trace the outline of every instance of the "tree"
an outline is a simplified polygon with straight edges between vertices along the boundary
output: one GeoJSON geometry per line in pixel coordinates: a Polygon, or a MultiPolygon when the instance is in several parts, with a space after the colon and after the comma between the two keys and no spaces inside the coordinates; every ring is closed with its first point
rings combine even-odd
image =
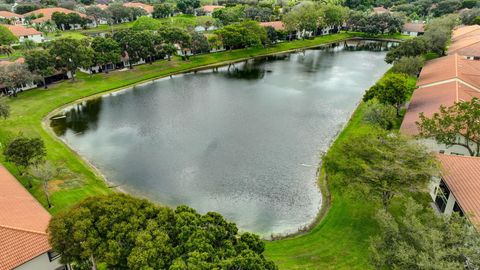
{"type": "Polygon", "coordinates": [[[23,51],[27,51],[35,49],[37,45],[33,40],[27,39],[23,41],[20,45],[20,46],[23,51]]]}
{"type": "MultiPolygon", "coordinates": [[[[8,143],[3,152],[6,161],[14,164],[21,175],[32,165],[37,165],[43,162],[46,155],[44,143],[40,138],[28,138],[20,136],[8,143]]],[[[31,182],[29,182],[29,188],[33,187],[32,186],[31,182]]]]}
{"type": "Polygon", "coordinates": [[[72,81],[74,81],[75,77],[75,72],[77,68],[81,67],[88,68],[92,66],[93,54],[93,50],[86,44],[87,40],[77,40],[70,38],[63,38],[52,41],[49,45],[50,47],[50,53],[56,60],[57,67],[65,70],[70,73],[72,81]]]}
{"type": "Polygon", "coordinates": [[[134,198],[128,195],[116,193],[111,195],[88,198],[68,210],[53,217],[50,222],[48,230],[52,247],[61,254],[61,262],[66,263],[78,263],[95,267],[100,262],[108,269],[276,269],[275,265],[263,257],[264,244],[257,236],[247,233],[240,235],[235,224],[225,221],[221,215],[210,212],[204,215],[199,214],[193,209],[186,206],[179,206],[174,210],[154,204],[146,200],[134,198]]]}
{"type": "Polygon", "coordinates": [[[322,11],[324,15],[325,23],[326,25],[331,26],[337,27],[342,25],[345,21],[347,14],[347,9],[339,5],[335,5],[329,4],[322,7],[322,11]]]}
{"type": "Polygon", "coordinates": [[[111,14],[109,14],[107,10],[104,10],[96,6],[90,6],[85,9],[85,10],[88,17],[92,18],[95,23],[98,24],[100,20],[104,20],[107,21],[111,18],[111,14]]]}
{"type": "Polygon", "coordinates": [[[370,34],[398,33],[402,28],[404,23],[402,19],[390,13],[386,13],[376,14],[377,13],[370,15],[367,19],[366,25],[363,27],[363,31],[370,34]]]}
{"type": "Polygon", "coordinates": [[[9,45],[18,41],[18,40],[8,28],[2,25],[0,25],[0,45],[9,45]]]}
{"type": "Polygon", "coordinates": [[[475,19],[480,16],[480,8],[474,8],[467,10],[463,11],[460,13],[460,17],[462,24],[469,25],[477,24],[475,23],[475,19]]]}
{"type": "Polygon", "coordinates": [[[251,21],[244,21],[246,22],[232,24],[215,31],[215,33],[221,40],[224,46],[228,49],[233,49],[249,47],[254,47],[263,45],[267,43],[268,39],[267,34],[265,28],[260,26],[257,22],[251,21]]]}
{"type": "Polygon", "coordinates": [[[3,54],[8,56],[9,55],[13,53],[13,49],[12,46],[8,45],[0,45],[0,54],[3,54]]]}
{"type": "Polygon", "coordinates": [[[23,14],[36,10],[40,8],[38,5],[27,3],[23,3],[25,4],[20,4],[15,7],[15,13],[19,14],[23,14]]]}
{"type": "Polygon", "coordinates": [[[404,74],[398,73],[388,73],[365,93],[363,100],[367,101],[373,98],[377,98],[378,101],[383,104],[389,104],[395,106],[397,112],[397,116],[401,115],[400,114],[400,109],[406,100],[408,95],[410,95],[413,91],[415,86],[408,80],[408,76],[404,74]]]}
{"type": "Polygon", "coordinates": [[[429,51],[429,46],[424,38],[413,38],[403,42],[397,47],[387,53],[385,60],[388,63],[392,63],[398,60],[403,57],[412,57],[419,56],[429,51]]]}
{"type": "Polygon", "coordinates": [[[169,43],[165,44],[162,47],[163,52],[167,55],[168,61],[171,61],[171,56],[175,54],[177,51],[177,50],[173,44],[169,43]]]}
{"type": "Polygon", "coordinates": [[[185,14],[193,14],[195,9],[199,7],[200,7],[200,0],[178,0],[177,5],[178,10],[185,14]]]}
{"type": "Polygon", "coordinates": [[[107,37],[97,37],[92,40],[91,47],[93,50],[93,62],[98,65],[104,66],[105,73],[108,73],[108,69],[107,64],[115,64],[120,60],[121,49],[118,43],[114,39],[107,37]]]}
{"type": "Polygon", "coordinates": [[[380,225],[380,234],[371,239],[370,256],[373,266],[377,269],[478,269],[480,265],[480,238],[478,233],[466,219],[455,213],[450,218],[434,213],[432,207],[423,207],[417,203],[413,199],[409,199],[404,208],[406,212],[399,217],[395,217],[384,211],[379,211],[376,216],[377,220],[380,225]]]}
{"type": "Polygon", "coordinates": [[[51,180],[55,177],[59,176],[62,170],[61,168],[58,168],[53,165],[49,162],[46,162],[30,168],[28,173],[42,182],[43,190],[45,196],[47,201],[48,207],[49,208],[53,207],[52,206],[50,199],[49,188],[48,184],[50,180],[51,180]]]}
{"type": "Polygon", "coordinates": [[[393,196],[407,192],[423,190],[430,181],[432,176],[436,171],[436,163],[434,158],[421,144],[409,140],[405,137],[396,133],[390,133],[386,131],[379,130],[371,133],[357,135],[350,140],[345,141],[340,144],[337,152],[333,155],[327,155],[325,163],[329,171],[333,171],[340,172],[344,175],[342,184],[348,186],[350,189],[362,191],[365,196],[372,197],[381,198],[384,209],[387,210],[393,196]]]}
{"type": "Polygon", "coordinates": [[[297,5],[288,13],[283,17],[283,21],[287,30],[290,31],[301,32],[301,36],[303,37],[307,36],[307,33],[315,33],[318,28],[322,28],[325,24],[323,17],[323,12],[318,8],[317,4],[310,2],[302,2],[297,5]]]}
{"type": "Polygon", "coordinates": [[[210,46],[207,39],[204,35],[200,33],[194,32],[193,34],[192,32],[191,49],[194,54],[203,53],[208,53],[210,50],[210,46]]]}
{"type": "Polygon", "coordinates": [[[0,117],[4,119],[7,119],[10,115],[10,106],[6,103],[6,99],[4,98],[0,98],[0,117]]]}
{"type": "Polygon", "coordinates": [[[119,23],[125,20],[129,20],[131,17],[131,10],[128,8],[120,4],[110,4],[107,9],[107,12],[110,14],[112,19],[115,23],[119,23]]]}
{"type": "Polygon", "coordinates": [[[158,4],[154,5],[154,11],[151,15],[155,18],[164,18],[172,16],[174,12],[175,7],[172,4],[168,3],[160,3],[162,4],[158,4]]]}
{"type": "Polygon", "coordinates": [[[427,138],[433,138],[439,143],[445,144],[448,147],[456,145],[461,146],[466,148],[471,156],[480,156],[480,101],[478,98],[474,98],[470,101],[457,102],[452,106],[447,108],[442,105],[439,112],[435,113],[430,117],[426,117],[424,113],[420,113],[420,120],[417,124],[419,131],[419,136],[427,138]]]}
{"type": "Polygon", "coordinates": [[[35,50],[29,51],[25,53],[25,62],[29,70],[33,73],[42,78],[43,84],[45,89],[47,89],[47,86],[45,78],[54,74],[55,70],[55,60],[52,56],[48,50],[42,50],[35,50]]]}
{"type": "Polygon", "coordinates": [[[36,80],[36,76],[30,72],[27,68],[25,64],[17,63],[9,63],[11,64],[0,65],[0,84],[3,84],[8,89],[12,90],[15,96],[17,89],[36,80]]]}
{"type": "Polygon", "coordinates": [[[412,76],[417,76],[423,66],[425,61],[423,57],[422,56],[408,57],[404,57],[406,56],[402,57],[397,61],[395,63],[392,68],[392,71],[398,73],[403,73],[412,76]]]}
{"type": "Polygon", "coordinates": [[[367,102],[366,109],[364,113],[364,121],[373,125],[376,125],[386,130],[390,130],[396,122],[396,112],[395,107],[379,103],[376,99],[372,99],[367,102]]]}
{"type": "Polygon", "coordinates": [[[453,13],[458,10],[462,7],[462,4],[460,0],[442,0],[444,1],[439,1],[434,9],[432,9],[434,16],[439,17],[443,15],[449,14],[453,13]]]}
{"type": "Polygon", "coordinates": [[[135,31],[153,30],[157,30],[160,29],[161,25],[162,25],[160,21],[150,17],[144,16],[140,17],[134,22],[134,23],[131,29],[135,31]]]}
{"type": "Polygon", "coordinates": [[[235,5],[237,6],[223,8],[221,9],[217,9],[212,13],[212,17],[218,20],[222,25],[226,25],[234,23],[239,22],[245,19],[245,6],[241,5],[235,5]]]}
{"type": "Polygon", "coordinates": [[[158,33],[163,43],[167,43],[178,44],[182,49],[184,48],[188,48],[191,44],[191,35],[185,30],[181,28],[176,27],[172,27],[168,26],[170,27],[164,27],[159,30],[158,33]]]}
{"type": "Polygon", "coordinates": [[[264,21],[269,21],[273,13],[273,12],[271,8],[263,7],[257,7],[253,6],[251,7],[247,7],[244,12],[245,12],[245,17],[251,20],[259,21],[266,22],[264,21]]]}

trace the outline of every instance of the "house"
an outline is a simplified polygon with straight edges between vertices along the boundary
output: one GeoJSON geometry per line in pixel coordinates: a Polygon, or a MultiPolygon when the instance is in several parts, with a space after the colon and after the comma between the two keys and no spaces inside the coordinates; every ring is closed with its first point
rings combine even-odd
{"type": "Polygon", "coordinates": [[[441,166],[441,174],[440,178],[435,178],[430,187],[430,194],[438,210],[446,215],[450,215],[454,212],[458,212],[461,216],[466,215],[474,226],[480,228],[480,157],[471,157],[439,154],[437,157],[441,166]]]}
{"type": "Polygon", "coordinates": [[[9,21],[10,24],[24,24],[25,22],[24,20],[24,16],[22,15],[7,11],[0,11],[0,19],[9,21]]]}
{"type": "MultiPolygon", "coordinates": [[[[417,82],[417,88],[413,94],[402,124],[400,130],[404,134],[414,136],[419,134],[416,122],[420,121],[419,114],[423,112],[427,117],[431,117],[434,113],[438,112],[441,105],[448,107],[459,101],[468,101],[475,97],[480,98],[480,61],[473,61],[465,59],[458,55],[454,54],[443,57],[427,62],[421,72],[417,82]]],[[[434,139],[424,139],[423,142],[427,147],[433,151],[452,154],[465,155],[469,154],[464,147],[454,146],[448,148],[444,145],[437,144],[434,139]]]]}
{"type": "MultiPolygon", "coordinates": [[[[34,25],[38,25],[52,20],[52,16],[55,12],[68,14],[73,13],[77,13],[80,17],[84,18],[88,18],[85,14],[81,13],[71,10],[59,7],[54,7],[56,8],[44,8],[32,11],[25,14],[24,13],[24,17],[32,16],[33,15],[37,16],[38,17],[30,22],[34,25]]],[[[82,27],[79,25],[71,25],[70,28],[74,29],[78,29],[82,27]]],[[[96,25],[90,23],[89,27],[96,27],[96,25]]]]}
{"type": "Polygon", "coordinates": [[[454,42],[465,37],[468,37],[474,35],[479,35],[480,30],[480,26],[478,25],[470,25],[468,26],[461,26],[454,29],[452,33],[452,41],[454,42]]]}
{"type": "MultiPolygon", "coordinates": [[[[21,91],[29,90],[37,87],[39,85],[35,84],[37,83],[33,81],[30,83],[28,83],[16,89],[14,89],[15,91],[11,90],[13,89],[9,89],[4,85],[0,84],[0,93],[9,94],[9,91],[13,92],[13,93],[21,91]]],[[[13,63],[17,63],[22,64],[26,61],[25,60],[24,58],[19,58],[13,62],[9,61],[4,61],[6,60],[0,61],[0,66],[5,65],[9,65],[13,63]]]]}
{"type": "Polygon", "coordinates": [[[22,25],[5,25],[19,40],[20,43],[25,41],[26,40],[30,40],[36,43],[41,43],[45,40],[44,39],[43,33],[35,29],[30,27],[26,27],[22,25]]]}
{"type": "Polygon", "coordinates": [[[422,23],[405,23],[402,29],[402,34],[404,35],[408,35],[414,37],[418,36],[423,35],[425,31],[424,30],[425,25],[422,23]]]}
{"type": "Polygon", "coordinates": [[[36,200],[4,167],[0,166],[0,270],[26,270],[30,269],[53,270],[70,270],[71,268],[67,265],[62,265],[60,262],[59,254],[53,251],[48,241],[47,229],[51,216],[36,200]]]}
{"type": "Polygon", "coordinates": [[[387,9],[382,6],[378,6],[380,7],[374,7],[373,9],[373,13],[378,14],[390,13],[390,10],[387,9]]]}
{"type": "Polygon", "coordinates": [[[281,21],[272,21],[268,22],[259,22],[260,26],[267,27],[273,27],[275,30],[280,31],[281,31],[285,30],[285,26],[283,22],[281,21]]]}
{"type": "Polygon", "coordinates": [[[480,32],[480,30],[476,30],[469,33],[463,35],[459,37],[449,46],[448,51],[449,55],[453,54],[457,54],[467,59],[474,60],[480,60],[480,34],[473,34],[476,32],[480,32]]]}
{"type": "Polygon", "coordinates": [[[203,11],[204,11],[206,16],[211,16],[215,10],[225,8],[224,6],[216,5],[206,5],[201,7],[203,11]]]}
{"type": "Polygon", "coordinates": [[[145,10],[148,16],[150,17],[154,10],[154,7],[150,5],[142,3],[136,2],[128,2],[123,4],[124,7],[139,8],[145,10]]]}

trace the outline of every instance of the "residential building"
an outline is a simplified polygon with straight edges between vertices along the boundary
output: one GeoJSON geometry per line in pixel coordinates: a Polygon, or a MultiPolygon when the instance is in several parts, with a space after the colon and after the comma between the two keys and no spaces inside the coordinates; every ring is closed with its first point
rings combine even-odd
{"type": "Polygon", "coordinates": [[[390,13],[390,10],[387,9],[382,6],[378,6],[380,7],[374,7],[373,9],[373,13],[378,14],[390,13]]]}
{"type": "Polygon", "coordinates": [[[463,26],[458,28],[453,31],[452,38],[452,43],[448,49],[448,54],[458,54],[467,59],[474,60],[480,60],[480,25],[473,25],[471,26],[463,26]]]}
{"type": "Polygon", "coordinates": [[[201,7],[205,13],[205,15],[210,16],[212,15],[215,10],[225,8],[224,6],[216,5],[206,5],[201,7]]]}
{"type": "MultiPolygon", "coordinates": [[[[440,58],[427,62],[421,72],[417,82],[417,88],[414,92],[401,126],[400,131],[405,134],[414,136],[419,134],[416,122],[420,121],[419,114],[423,112],[427,117],[431,117],[434,113],[438,112],[441,105],[448,107],[459,101],[468,101],[475,97],[480,98],[480,61],[474,61],[465,59],[458,55],[454,54],[440,58]]],[[[466,148],[458,146],[447,147],[444,145],[438,144],[432,139],[423,139],[423,143],[433,151],[461,155],[468,155],[466,148]]],[[[462,139],[460,134],[458,139],[462,139]]]]}
{"type": "Polygon", "coordinates": [[[59,254],[53,251],[48,241],[47,229],[51,216],[33,197],[4,167],[0,166],[0,270],[70,270],[69,266],[60,263],[59,254]]]}
{"type": "Polygon", "coordinates": [[[480,30],[480,26],[478,25],[470,25],[468,26],[460,26],[453,30],[452,35],[452,41],[454,42],[465,37],[468,37],[474,35],[478,35],[480,30]]]}
{"type": "Polygon", "coordinates": [[[146,4],[138,2],[128,2],[123,4],[123,6],[127,7],[138,8],[143,9],[147,14],[147,16],[151,16],[154,10],[154,7],[151,5],[146,4]]]}
{"type": "Polygon", "coordinates": [[[423,35],[425,31],[424,30],[425,25],[422,23],[405,23],[402,29],[402,34],[404,35],[408,35],[414,37],[418,36],[423,35]]]}
{"type": "Polygon", "coordinates": [[[36,43],[40,43],[44,41],[44,38],[43,33],[35,29],[30,27],[26,27],[22,25],[3,25],[6,27],[17,37],[20,43],[25,41],[26,40],[30,40],[36,43]]]}
{"type": "Polygon", "coordinates": [[[22,15],[7,11],[0,11],[0,19],[3,20],[10,22],[8,23],[11,24],[24,24],[24,16],[22,15]]]}
{"type": "Polygon", "coordinates": [[[450,215],[454,212],[458,212],[461,216],[466,215],[470,220],[473,225],[480,229],[480,158],[476,157],[447,155],[439,154],[437,157],[441,166],[441,174],[440,178],[435,178],[430,187],[430,194],[438,210],[446,215],[450,215]]]}
{"type": "MultiPolygon", "coordinates": [[[[48,21],[52,21],[52,17],[55,12],[68,14],[73,13],[77,13],[80,17],[84,18],[88,18],[85,14],[81,13],[71,10],[59,7],[54,7],[56,8],[44,8],[32,11],[25,14],[23,16],[27,17],[32,15],[41,16],[37,18],[32,20],[31,23],[34,25],[39,25],[48,21]]],[[[79,29],[82,27],[79,25],[70,25],[71,30],[72,29],[79,29]]],[[[90,24],[89,27],[94,27],[97,25],[93,24],[90,24]]]]}
{"type": "Polygon", "coordinates": [[[285,30],[285,26],[283,22],[281,21],[270,21],[268,22],[260,22],[259,24],[264,27],[272,27],[276,30],[278,31],[285,30]]]}

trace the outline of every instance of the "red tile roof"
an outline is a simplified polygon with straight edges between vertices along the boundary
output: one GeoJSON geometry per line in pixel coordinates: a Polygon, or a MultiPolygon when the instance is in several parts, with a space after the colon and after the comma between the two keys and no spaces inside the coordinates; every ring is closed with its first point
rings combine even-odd
{"type": "Polygon", "coordinates": [[[410,135],[418,135],[418,130],[416,124],[419,119],[419,115],[422,111],[427,117],[431,117],[435,112],[438,112],[441,105],[448,107],[459,101],[468,101],[475,97],[480,98],[480,61],[467,60],[461,58],[457,55],[451,55],[427,62],[421,72],[417,82],[418,89],[414,91],[411,100],[400,129],[402,133],[410,135]]]}
{"type": "Polygon", "coordinates": [[[21,18],[24,16],[22,15],[6,11],[0,11],[0,17],[7,18],[7,19],[14,18],[21,18]]]}
{"type": "Polygon", "coordinates": [[[473,224],[479,227],[480,225],[480,158],[476,157],[459,156],[449,155],[438,155],[438,158],[442,166],[442,177],[453,194],[456,200],[464,212],[469,217],[473,224]]]}
{"type": "Polygon", "coordinates": [[[221,9],[226,7],[218,5],[204,5],[206,6],[202,6],[202,8],[205,12],[210,13],[211,13],[217,9],[221,9]]]}
{"type": "Polygon", "coordinates": [[[374,7],[373,9],[373,12],[377,14],[387,13],[391,12],[390,11],[382,6],[378,7],[374,7]]]}
{"type": "Polygon", "coordinates": [[[405,23],[403,27],[403,31],[412,32],[423,33],[425,25],[422,23],[405,23]]]}
{"type": "Polygon", "coordinates": [[[474,36],[470,36],[462,38],[461,38],[451,44],[448,49],[448,54],[452,54],[457,53],[460,49],[471,46],[475,44],[479,44],[480,42],[480,35],[472,35],[474,36]]]}
{"type": "Polygon", "coordinates": [[[154,7],[153,6],[142,3],[136,2],[127,2],[129,3],[124,3],[123,6],[128,7],[140,8],[144,10],[149,14],[153,13],[154,9],[154,7]]]}
{"type": "Polygon", "coordinates": [[[104,4],[96,4],[95,6],[103,10],[107,9],[108,7],[108,5],[104,4]]]}
{"type": "Polygon", "coordinates": [[[20,25],[4,25],[17,37],[33,35],[42,35],[42,32],[39,31],[33,28],[27,27],[20,25]]]}
{"type": "Polygon", "coordinates": [[[86,15],[75,11],[63,8],[57,7],[53,8],[45,8],[32,11],[25,14],[24,15],[25,17],[31,15],[36,15],[43,14],[43,17],[42,17],[32,20],[33,23],[40,23],[45,22],[51,20],[53,13],[57,12],[62,13],[68,14],[71,13],[76,13],[85,18],[87,16],[86,15]]]}
{"type": "Polygon", "coordinates": [[[0,270],[10,270],[52,249],[48,242],[48,236],[46,232],[51,216],[31,195],[4,167],[0,166],[0,270]]]}
{"type": "Polygon", "coordinates": [[[468,26],[461,26],[453,30],[452,36],[452,40],[457,40],[463,36],[473,31],[478,30],[480,29],[480,26],[478,25],[472,25],[468,26]]]}
{"type": "Polygon", "coordinates": [[[268,22],[260,22],[260,25],[264,27],[272,27],[276,30],[284,30],[285,28],[284,23],[281,21],[272,21],[268,22]]]}

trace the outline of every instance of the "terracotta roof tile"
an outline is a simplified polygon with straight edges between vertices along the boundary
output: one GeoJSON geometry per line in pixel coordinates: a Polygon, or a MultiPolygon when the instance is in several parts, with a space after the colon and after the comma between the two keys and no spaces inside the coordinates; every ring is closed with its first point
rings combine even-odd
{"type": "Polygon", "coordinates": [[[21,18],[24,16],[22,15],[6,11],[0,11],[0,17],[7,18],[7,19],[14,18],[21,18]]]}
{"type": "Polygon", "coordinates": [[[272,21],[268,22],[260,22],[260,25],[264,27],[272,27],[276,30],[284,30],[285,28],[284,23],[281,21],[272,21]]]}
{"type": "Polygon", "coordinates": [[[374,7],[373,9],[373,12],[377,14],[387,13],[391,12],[390,11],[382,6],[378,7],[374,7]]]}
{"type": "Polygon", "coordinates": [[[149,14],[153,13],[154,9],[154,7],[153,6],[142,3],[136,2],[127,2],[129,3],[124,3],[123,6],[128,7],[141,8],[147,12],[149,14]]]}
{"type": "Polygon", "coordinates": [[[452,37],[453,40],[456,40],[462,36],[470,32],[480,29],[480,26],[478,25],[471,25],[469,26],[461,26],[453,30],[452,37]]]}
{"type": "Polygon", "coordinates": [[[424,27],[426,26],[422,23],[405,23],[403,27],[403,31],[411,32],[415,32],[422,33],[424,32],[424,27]]]}
{"type": "Polygon", "coordinates": [[[4,167],[0,166],[0,270],[4,270],[11,269],[28,261],[52,249],[48,243],[48,236],[46,232],[51,216],[31,195],[4,167]]]}
{"type": "Polygon", "coordinates": [[[57,7],[53,8],[45,8],[32,11],[25,14],[24,15],[24,16],[35,15],[43,14],[43,17],[42,17],[32,20],[33,23],[40,23],[45,22],[51,20],[53,13],[58,12],[67,14],[72,13],[76,13],[85,18],[87,16],[86,15],[75,11],[63,8],[57,7]]]}
{"type": "Polygon", "coordinates": [[[453,40],[451,41],[455,42],[464,38],[466,38],[474,36],[479,36],[480,34],[480,26],[479,28],[466,33],[461,35],[451,39],[453,40]]]}
{"type": "Polygon", "coordinates": [[[466,215],[470,215],[469,217],[473,224],[479,227],[480,225],[480,158],[476,157],[459,156],[449,155],[438,155],[438,158],[442,166],[442,177],[448,186],[460,206],[466,215]]]}
{"type": "Polygon", "coordinates": [[[206,12],[211,13],[217,9],[221,9],[226,7],[218,5],[217,5],[204,5],[206,6],[202,6],[202,9],[206,12]]]}
{"type": "Polygon", "coordinates": [[[28,28],[22,25],[4,25],[17,37],[33,35],[42,35],[42,32],[39,31],[33,28],[28,27],[28,28]]]}
{"type": "Polygon", "coordinates": [[[451,44],[448,49],[448,54],[452,54],[457,53],[457,51],[461,49],[475,44],[479,44],[480,42],[480,35],[472,35],[474,36],[470,36],[463,38],[459,39],[451,44]]]}

